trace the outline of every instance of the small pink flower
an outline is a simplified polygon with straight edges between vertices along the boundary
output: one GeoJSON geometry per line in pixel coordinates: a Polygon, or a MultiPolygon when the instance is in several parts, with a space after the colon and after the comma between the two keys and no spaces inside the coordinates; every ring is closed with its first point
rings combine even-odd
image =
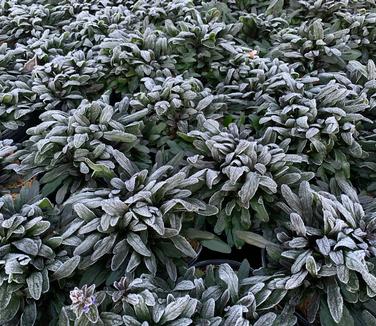
{"type": "Polygon", "coordinates": [[[82,290],[76,287],[75,286],[74,290],[70,291],[70,298],[73,304],[81,303],[82,302],[86,299],[85,298],[84,294],[82,290]]]}
{"type": "Polygon", "coordinates": [[[255,50],[252,50],[248,52],[248,54],[249,58],[254,59],[258,54],[259,53],[255,50]]]}
{"type": "Polygon", "coordinates": [[[91,306],[96,304],[96,300],[95,296],[91,294],[94,291],[88,291],[88,289],[85,285],[82,289],[76,288],[70,292],[70,298],[72,302],[72,307],[74,310],[77,316],[79,316],[82,312],[86,313],[89,311],[90,307],[91,306]]]}

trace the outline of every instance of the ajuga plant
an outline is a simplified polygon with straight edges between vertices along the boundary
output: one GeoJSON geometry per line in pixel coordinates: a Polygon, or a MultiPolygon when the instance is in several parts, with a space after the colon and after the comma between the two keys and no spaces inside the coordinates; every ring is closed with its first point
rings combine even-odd
{"type": "Polygon", "coordinates": [[[170,279],[176,279],[177,268],[174,261],[179,258],[194,258],[196,253],[187,239],[181,235],[182,225],[185,219],[192,219],[196,214],[211,215],[217,213],[216,209],[193,196],[193,187],[200,181],[183,170],[176,172],[172,166],[165,165],[148,170],[138,170],[124,155],[122,164],[130,177],[121,179],[115,178],[111,180],[111,188],[86,188],[71,197],[65,204],[72,205],[75,213],[73,222],[67,226],[71,235],[76,239],[74,253],[83,257],[80,268],[85,269],[99,261],[104,261],[109,269],[118,273],[124,270],[131,272],[137,269],[146,269],[155,275],[159,266],[165,266],[170,279]]]}
{"type": "Polygon", "coordinates": [[[145,136],[149,138],[151,145],[155,142],[157,147],[162,147],[165,143],[167,139],[175,139],[178,133],[186,133],[196,128],[198,114],[205,114],[207,118],[217,119],[221,118],[225,109],[225,105],[221,96],[212,94],[210,89],[204,88],[202,83],[197,78],[185,78],[181,75],[176,77],[158,78],[153,79],[148,77],[142,78],[141,92],[135,94],[130,101],[131,112],[140,113],[146,111],[147,113],[145,121],[145,136]]]}
{"type": "Polygon", "coordinates": [[[237,41],[236,35],[240,32],[242,25],[238,22],[227,24],[220,21],[221,14],[218,9],[212,8],[210,11],[200,13],[195,10],[190,13],[183,21],[174,22],[170,20],[166,20],[164,32],[169,36],[169,41],[173,46],[173,53],[178,57],[176,67],[181,72],[188,71],[195,76],[200,75],[211,84],[215,84],[219,81],[216,70],[218,69],[215,63],[221,62],[223,66],[231,65],[231,61],[240,55],[245,55],[251,49],[237,41]]]}
{"type": "Polygon", "coordinates": [[[278,17],[263,15],[247,14],[241,17],[241,21],[243,24],[243,29],[242,31],[249,40],[255,49],[259,51],[263,55],[267,54],[267,49],[271,48],[271,37],[272,33],[285,28],[289,25],[286,20],[280,17],[278,17]]]}
{"type": "Polygon", "coordinates": [[[375,45],[376,31],[375,27],[376,15],[374,12],[367,12],[360,10],[356,12],[348,12],[340,13],[341,21],[350,31],[350,37],[349,44],[352,49],[355,49],[362,54],[361,55],[360,60],[365,63],[370,59],[376,59],[375,54],[375,45]]]}
{"type": "Polygon", "coordinates": [[[74,43],[74,48],[83,49],[85,52],[90,50],[95,51],[99,51],[99,46],[108,35],[115,30],[128,29],[131,23],[136,23],[135,17],[129,9],[122,5],[117,6],[111,6],[102,8],[94,12],[83,10],[77,14],[75,21],[74,19],[71,24],[64,26],[64,31],[69,35],[69,39],[74,43]]]}
{"type": "Polygon", "coordinates": [[[136,16],[138,21],[142,22],[146,19],[156,26],[161,27],[166,20],[175,20],[179,21],[184,19],[192,11],[196,8],[191,0],[180,0],[176,2],[166,1],[152,0],[150,1],[144,0],[140,1],[131,2],[129,6],[132,13],[136,16]]]}
{"type": "Polygon", "coordinates": [[[296,317],[288,312],[288,307],[283,311],[278,311],[276,305],[280,303],[286,291],[273,292],[265,288],[265,284],[260,282],[252,285],[247,285],[251,280],[247,278],[249,271],[245,262],[237,274],[229,265],[225,264],[218,267],[208,266],[204,277],[200,277],[193,267],[188,270],[175,281],[167,281],[149,274],[143,274],[140,278],[124,277],[114,283],[110,289],[95,292],[95,285],[88,286],[84,285],[81,289],[77,288],[71,291],[71,305],[63,308],[60,317],[61,325],[75,325],[85,320],[89,321],[93,324],[130,325],[241,325],[267,326],[278,325],[288,326],[296,324],[296,317]]]}
{"type": "Polygon", "coordinates": [[[37,95],[32,90],[31,73],[36,63],[32,53],[26,49],[21,47],[14,49],[10,48],[6,42],[0,45],[0,130],[0,134],[3,138],[6,133],[10,134],[10,131],[15,130],[20,126],[24,125],[26,120],[30,119],[29,114],[42,106],[36,102],[37,95]]]}
{"type": "Polygon", "coordinates": [[[33,91],[37,94],[44,105],[45,110],[58,109],[64,111],[75,108],[83,98],[90,99],[90,95],[94,97],[103,86],[102,84],[97,81],[103,74],[101,67],[92,57],[91,51],[86,52],[80,51],[74,51],[64,56],[57,56],[45,65],[38,67],[33,71],[33,91]]]}
{"type": "Polygon", "coordinates": [[[10,139],[6,139],[4,140],[0,140],[0,172],[1,170],[0,177],[0,184],[2,184],[6,181],[7,181],[10,176],[10,172],[9,174],[8,171],[4,171],[4,166],[6,165],[7,157],[14,153],[14,152],[17,148],[18,147],[14,145],[12,140],[10,139]]]}
{"type": "MultiPolygon", "coordinates": [[[[115,176],[120,163],[125,154],[130,152],[135,145],[140,143],[139,138],[143,124],[139,117],[140,113],[128,114],[126,110],[125,101],[119,102],[113,106],[109,104],[109,94],[105,93],[100,100],[89,102],[85,98],[77,108],[67,112],[56,110],[49,110],[40,115],[41,123],[27,131],[30,137],[24,144],[23,149],[14,154],[14,159],[18,159],[21,163],[8,166],[27,179],[38,175],[43,186],[43,194],[50,194],[58,190],[56,197],[57,202],[61,203],[68,192],[74,192],[79,188],[85,186],[94,186],[97,179],[106,178],[115,176]]],[[[137,147],[141,151],[142,143],[137,147]]],[[[139,157],[143,156],[142,152],[139,157]]]]}
{"type": "Polygon", "coordinates": [[[268,273],[276,269],[277,273],[267,285],[272,289],[285,289],[290,291],[301,299],[299,309],[303,310],[310,322],[315,322],[319,310],[322,321],[328,318],[336,323],[352,320],[345,305],[366,301],[368,297],[373,297],[376,289],[376,278],[373,274],[373,259],[375,255],[374,241],[375,237],[375,212],[365,214],[361,203],[352,201],[347,195],[342,195],[340,199],[328,193],[321,191],[313,191],[307,182],[302,182],[296,195],[287,185],[282,186],[282,193],[284,201],[277,204],[287,216],[285,222],[274,230],[274,236],[267,232],[265,238],[246,232],[240,232],[239,236],[247,242],[266,247],[269,254],[268,259],[268,273]]]}
{"type": "Polygon", "coordinates": [[[0,25],[1,35],[1,40],[9,42],[24,42],[27,37],[34,34],[35,35],[42,33],[45,28],[57,29],[57,21],[53,22],[49,25],[50,9],[42,4],[24,5],[15,3],[12,1],[3,1],[1,7],[3,20],[0,25]]]}
{"type": "Polygon", "coordinates": [[[346,74],[347,76],[355,86],[361,90],[361,92],[365,94],[371,109],[364,112],[367,117],[372,118],[375,116],[375,109],[376,105],[375,98],[375,90],[376,70],[376,66],[374,60],[368,60],[366,64],[362,64],[360,61],[352,60],[347,63],[346,69],[346,74]]]}
{"type": "Polygon", "coordinates": [[[202,131],[193,131],[188,134],[193,140],[193,146],[198,150],[199,154],[189,157],[188,162],[198,172],[194,175],[203,181],[206,186],[201,196],[208,198],[208,202],[219,209],[219,213],[216,217],[214,228],[216,233],[226,232],[228,244],[240,247],[242,243],[235,235],[233,231],[249,229],[255,220],[269,222],[269,215],[266,206],[273,203],[275,195],[281,185],[293,185],[304,180],[308,180],[313,177],[312,173],[306,173],[299,170],[295,165],[302,162],[305,158],[299,155],[287,154],[276,144],[264,144],[251,136],[252,130],[238,127],[234,122],[226,128],[221,128],[218,122],[202,118],[202,131]]]}
{"type": "Polygon", "coordinates": [[[261,95],[256,102],[260,104],[257,113],[251,114],[251,118],[264,142],[275,142],[286,149],[287,153],[297,154],[301,153],[307,155],[309,163],[307,169],[315,172],[321,178],[327,181],[334,176],[343,179],[350,178],[350,161],[362,161],[367,158],[369,147],[361,141],[363,137],[361,133],[365,126],[373,122],[367,117],[369,106],[366,94],[352,87],[351,83],[346,77],[322,73],[315,76],[307,76],[297,79],[287,78],[279,83],[287,85],[288,90],[274,97],[261,95]],[[337,82],[334,78],[338,78],[342,82],[337,82]]]}
{"type": "Polygon", "coordinates": [[[376,136],[375,0],[19,0],[0,0],[0,192],[11,194],[2,198],[0,229],[0,269],[3,280],[0,284],[0,325],[57,325],[56,315],[69,301],[69,291],[76,287],[71,296],[73,306],[62,313],[62,325],[161,325],[294,325],[294,309],[311,322],[331,326],[374,324],[375,309],[374,206],[376,183],[376,136]],[[225,253],[234,258],[258,252],[247,243],[267,247],[266,265],[247,277],[238,277],[225,266],[208,270],[208,278],[183,272],[197,259],[222,258],[225,253]],[[116,299],[112,300],[109,287],[116,279],[116,299]],[[20,185],[31,184],[30,195],[20,185]]]}
{"type": "MultiPolygon", "coordinates": [[[[354,181],[362,189],[366,189],[373,192],[375,188],[374,175],[376,171],[376,149],[373,122],[360,125],[359,144],[366,153],[366,157],[357,158],[350,167],[351,168],[354,181]]],[[[359,88],[362,96],[368,99],[369,108],[361,114],[370,120],[374,121],[376,114],[376,103],[375,99],[376,83],[376,68],[373,60],[368,60],[367,64],[365,65],[358,61],[350,61],[346,67],[347,75],[355,85],[359,88]]]]}
{"type": "Polygon", "coordinates": [[[155,4],[139,1],[132,9],[137,16],[141,9],[146,7],[155,12],[154,19],[158,20],[158,15],[162,15],[164,10],[178,11],[173,21],[167,17],[154,29],[148,27],[137,33],[132,30],[126,33],[117,30],[110,34],[101,45],[102,50],[98,60],[106,67],[110,76],[119,76],[107,85],[117,90],[132,91],[137,91],[139,80],[144,77],[154,78],[162,76],[177,75],[185,72],[194,77],[200,76],[214,86],[220,81],[222,76],[218,72],[220,66],[232,66],[237,67],[236,59],[240,56],[246,56],[249,48],[237,41],[236,36],[241,29],[241,24],[236,22],[228,24],[219,21],[220,13],[216,8],[206,11],[199,9],[190,9],[193,3],[182,1],[179,5],[160,2],[155,4]]]}
{"type": "MultiPolygon", "coordinates": [[[[264,107],[263,102],[271,102],[283,95],[286,92],[292,92],[291,87],[295,92],[303,87],[300,83],[295,86],[297,82],[296,79],[299,75],[295,70],[296,66],[288,64],[276,58],[275,59],[259,57],[256,52],[252,51],[246,56],[240,57],[237,68],[219,66],[219,71],[226,73],[225,78],[217,85],[216,90],[218,93],[226,95],[226,102],[228,109],[226,119],[232,118],[236,121],[239,120],[243,122],[249,114],[253,114],[264,107]]],[[[258,119],[251,119],[251,125],[257,131],[259,128],[257,123],[258,119]]]]}
{"type": "MultiPolygon", "coordinates": [[[[297,15],[302,19],[309,17],[310,19],[321,18],[325,22],[331,22],[336,15],[345,11],[349,7],[349,0],[341,0],[337,1],[333,0],[323,0],[319,1],[311,0],[293,0],[292,3],[292,9],[298,11],[297,15]]],[[[300,20],[297,21],[300,23],[300,20]]]]}
{"type": "Polygon", "coordinates": [[[118,92],[137,92],[141,79],[145,77],[153,78],[163,76],[171,76],[171,70],[175,70],[176,61],[173,55],[168,53],[168,42],[166,37],[162,31],[147,28],[143,31],[128,31],[116,30],[109,35],[100,45],[101,51],[97,59],[101,65],[103,65],[106,76],[107,86],[114,89],[118,92]]]}
{"type": "Polygon", "coordinates": [[[38,182],[33,182],[31,186],[22,188],[19,194],[13,199],[11,195],[0,196],[0,253],[1,257],[0,270],[0,324],[5,325],[33,325],[40,319],[43,307],[47,302],[43,300],[48,291],[53,291],[53,282],[68,277],[77,266],[80,260],[80,256],[69,257],[67,252],[61,246],[61,238],[57,231],[57,211],[48,199],[41,197],[38,182]]]}
{"type": "Polygon", "coordinates": [[[279,57],[289,62],[300,62],[302,71],[311,71],[317,69],[322,69],[328,67],[337,67],[338,70],[344,68],[346,60],[356,59],[361,55],[359,51],[352,50],[348,44],[349,36],[349,29],[335,30],[331,26],[327,27],[320,18],[312,21],[310,20],[304,22],[300,25],[296,27],[289,27],[282,30],[274,36],[274,47],[269,54],[274,57],[279,57]]]}

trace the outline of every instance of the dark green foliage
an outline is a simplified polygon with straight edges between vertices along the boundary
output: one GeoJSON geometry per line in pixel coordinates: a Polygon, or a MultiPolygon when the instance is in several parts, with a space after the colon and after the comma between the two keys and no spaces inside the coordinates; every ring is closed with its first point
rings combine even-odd
{"type": "Polygon", "coordinates": [[[1,248],[0,253],[1,257],[0,272],[0,295],[1,299],[0,320],[2,325],[17,325],[19,321],[23,325],[31,325],[40,319],[41,307],[47,303],[44,299],[49,291],[55,291],[50,288],[56,285],[56,281],[70,276],[74,271],[80,260],[79,256],[69,257],[61,245],[63,240],[58,233],[58,212],[47,198],[43,198],[39,193],[39,184],[35,182],[29,187],[23,187],[18,195],[13,200],[11,195],[5,195],[0,198],[0,242],[1,248]]]}
{"type": "Polygon", "coordinates": [[[59,325],[188,325],[291,326],[297,323],[296,311],[312,323],[327,325],[373,325],[376,317],[375,239],[376,141],[376,2],[372,0],[61,0],[1,0],[0,9],[0,193],[5,195],[0,198],[0,323],[8,326],[59,325]],[[267,249],[264,266],[250,275],[245,262],[237,272],[226,265],[207,268],[205,277],[189,267],[201,249],[217,251],[218,258],[242,249],[256,265],[251,245],[267,249]]]}
{"type": "Polygon", "coordinates": [[[193,268],[189,269],[174,282],[161,279],[148,274],[144,274],[133,280],[131,276],[123,277],[114,283],[113,287],[101,292],[94,293],[94,285],[89,287],[85,286],[81,289],[75,288],[71,293],[72,305],[63,309],[60,318],[61,325],[77,325],[72,320],[88,320],[106,324],[111,321],[111,325],[141,325],[142,320],[144,325],[230,325],[241,324],[259,326],[283,325],[287,326],[296,324],[296,317],[288,315],[288,309],[275,313],[269,310],[281,301],[286,291],[277,291],[273,293],[264,287],[263,283],[252,285],[253,278],[246,278],[248,273],[247,263],[243,263],[240,271],[236,274],[230,266],[226,264],[222,265],[218,268],[211,265],[205,270],[205,276],[198,276],[203,272],[193,268]],[[274,297],[268,306],[263,303],[267,297],[274,297]]]}
{"type": "Polygon", "coordinates": [[[153,169],[149,174],[147,170],[138,171],[124,155],[121,162],[123,167],[131,177],[127,178],[123,181],[118,178],[111,179],[111,189],[84,189],[70,198],[65,205],[73,204],[73,208],[77,216],[68,227],[70,231],[72,243],[76,247],[74,253],[83,257],[80,268],[84,269],[103,258],[111,257],[111,271],[124,270],[132,273],[137,267],[145,268],[151,273],[155,275],[159,267],[165,267],[170,278],[176,279],[176,267],[173,260],[180,258],[194,258],[196,253],[187,240],[180,235],[183,221],[192,215],[212,215],[218,212],[215,208],[194,197],[191,189],[200,181],[196,177],[187,175],[183,170],[177,173],[168,165],[153,169]],[[74,224],[76,235],[72,233],[74,224]]]}

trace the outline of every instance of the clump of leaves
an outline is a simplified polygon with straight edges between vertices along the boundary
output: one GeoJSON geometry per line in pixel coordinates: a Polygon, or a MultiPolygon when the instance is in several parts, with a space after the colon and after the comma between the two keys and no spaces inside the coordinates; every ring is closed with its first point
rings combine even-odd
{"type": "Polygon", "coordinates": [[[13,170],[23,177],[21,184],[38,177],[43,193],[24,205],[25,190],[14,201],[12,213],[2,213],[12,199],[8,195],[0,211],[6,218],[1,227],[12,236],[0,236],[5,244],[0,247],[2,277],[0,301],[0,323],[27,325],[46,322],[36,311],[46,302],[46,279],[73,277],[53,284],[57,299],[44,305],[57,312],[67,296],[64,286],[76,287],[71,294],[73,306],[62,313],[63,324],[134,325],[148,324],[189,325],[293,325],[296,321],[293,313],[294,305],[314,321],[319,308],[322,325],[373,323],[375,287],[374,270],[374,210],[371,199],[358,204],[357,190],[374,191],[376,170],[375,113],[375,0],[240,0],[218,1],[177,0],[173,1],[147,0],[3,0],[0,5],[0,167],[8,170],[0,176],[1,183],[13,170]],[[252,277],[241,277],[226,266],[207,270],[207,277],[201,279],[190,270],[178,279],[188,260],[197,255],[190,242],[203,239],[202,246],[230,252],[230,246],[242,247],[245,241],[268,247],[269,269],[261,269],[252,277]],[[9,261],[21,250],[14,243],[27,238],[27,250],[39,249],[16,260],[15,273],[7,274],[9,261]],[[137,282],[131,277],[123,278],[107,293],[82,284],[109,285],[125,273],[134,271],[137,282]],[[59,218],[42,196],[51,196],[64,209],[59,218]],[[43,225],[41,233],[32,234],[34,220],[43,225]],[[31,126],[22,145],[14,136],[17,130],[19,138],[31,126]],[[312,189],[304,182],[314,178],[312,189]],[[277,212],[274,206],[282,208],[286,214],[277,212]],[[264,238],[248,230],[264,233],[264,238]],[[140,279],[142,271],[151,274],[140,279]],[[276,206],[282,195],[285,202],[276,206]],[[73,273],[78,264],[81,270],[73,273]]]}
{"type": "Polygon", "coordinates": [[[293,295],[300,298],[300,305],[307,300],[308,308],[305,312],[309,321],[313,323],[319,310],[329,312],[323,312],[320,318],[329,318],[337,323],[352,319],[344,303],[357,303],[375,295],[376,287],[376,278],[373,274],[373,266],[371,258],[375,258],[375,214],[365,214],[362,206],[345,195],[341,196],[340,200],[328,193],[321,191],[313,191],[307,182],[302,182],[296,195],[287,185],[282,186],[283,202],[277,204],[290,219],[275,229],[275,238],[268,237],[264,238],[254,234],[243,232],[238,235],[247,242],[266,247],[269,254],[269,266],[272,270],[276,267],[277,273],[269,284],[269,288],[293,290],[293,295]]]}
{"type": "Polygon", "coordinates": [[[204,113],[207,118],[219,119],[225,109],[225,104],[221,101],[221,97],[213,95],[210,89],[204,87],[200,80],[193,78],[185,78],[181,75],[176,77],[158,78],[153,79],[145,77],[142,81],[141,92],[134,94],[130,102],[131,112],[148,112],[147,119],[145,119],[145,132],[148,134],[150,142],[157,141],[157,147],[162,147],[166,141],[165,134],[168,139],[175,139],[177,134],[182,133],[186,133],[195,128],[197,121],[197,116],[204,113]]]}
{"type": "Polygon", "coordinates": [[[5,0],[2,4],[2,15],[3,19],[0,25],[1,36],[0,40],[8,42],[26,42],[27,37],[31,35],[40,35],[46,28],[50,28],[56,31],[57,20],[51,22],[51,12],[49,8],[43,4],[34,3],[32,4],[23,4],[11,3],[5,0]]]}
{"type": "Polygon", "coordinates": [[[268,50],[271,46],[271,36],[275,34],[279,31],[288,27],[288,23],[285,17],[279,15],[275,17],[273,15],[250,13],[248,13],[241,16],[239,20],[243,23],[242,32],[243,33],[242,38],[253,44],[260,50],[262,54],[266,54],[268,50]]]}
{"type": "MultiPolygon", "coordinates": [[[[257,54],[251,51],[248,55],[237,63],[237,67],[228,67],[220,65],[217,70],[222,71],[223,69],[226,74],[220,83],[216,87],[218,93],[225,94],[229,116],[240,120],[244,120],[244,116],[253,113],[263,106],[266,101],[268,104],[286,92],[296,92],[296,88],[301,89],[302,86],[295,81],[300,75],[295,71],[296,65],[288,64],[278,59],[258,57],[257,54]]],[[[252,127],[258,130],[257,119],[252,122],[252,127]]]]}
{"type": "Polygon", "coordinates": [[[67,111],[74,108],[84,99],[93,99],[103,87],[102,83],[98,81],[104,74],[102,67],[95,59],[92,51],[85,52],[80,50],[73,51],[64,56],[56,56],[49,62],[42,66],[38,66],[33,72],[33,85],[32,90],[38,95],[46,110],[53,110],[58,109],[62,111],[67,111]]]}
{"type": "Polygon", "coordinates": [[[171,19],[177,21],[184,20],[195,8],[193,1],[189,0],[181,0],[174,2],[168,1],[150,0],[152,1],[144,0],[133,2],[132,1],[129,5],[132,13],[137,17],[137,21],[141,23],[146,20],[157,27],[160,27],[167,20],[171,19]]]}
{"type": "Polygon", "coordinates": [[[3,138],[8,133],[10,136],[12,130],[17,130],[18,127],[23,126],[29,117],[28,115],[43,106],[38,103],[36,94],[32,90],[31,72],[34,68],[36,64],[36,57],[32,57],[32,53],[26,49],[21,47],[13,49],[8,46],[6,42],[0,45],[0,109],[0,133],[3,138]]]}
{"type": "Polygon", "coordinates": [[[306,173],[299,170],[294,164],[303,162],[305,157],[286,153],[276,144],[263,145],[259,140],[253,138],[249,129],[240,128],[235,124],[230,124],[228,128],[221,128],[218,122],[214,120],[203,120],[202,131],[192,131],[188,135],[193,138],[193,146],[201,153],[188,158],[188,162],[195,168],[197,177],[201,179],[206,186],[201,195],[209,199],[209,204],[218,208],[219,212],[216,220],[214,229],[216,233],[226,232],[228,244],[239,247],[243,244],[233,232],[237,230],[246,230],[250,228],[256,216],[259,221],[268,222],[269,216],[266,205],[272,203],[279,188],[283,184],[293,185],[313,177],[312,173],[306,173]]]}
{"type": "Polygon", "coordinates": [[[67,252],[60,248],[61,240],[56,230],[57,212],[49,200],[40,196],[38,183],[34,182],[30,187],[23,187],[14,200],[11,195],[5,195],[0,198],[0,241],[1,245],[0,256],[0,295],[1,299],[0,318],[1,325],[34,325],[41,316],[41,308],[43,308],[43,298],[52,286],[51,282],[70,276],[80,261],[80,257],[76,256],[71,258],[67,257],[67,252]]]}
{"type": "Polygon", "coordinates": [[[175,71],[176,60],[172,54],[168,50],[168,41],[163,31],[147,28],[142,32],[114,30],[100,45],[101,50],[97,60],[104,67],[104,71],[106,75],[107,87],[115,89],[118,92],[132,93],[139,91],[140,82],[142,78],[147,77],[153,78],[163,76],[172,76],[171,71],[175,71]]]}
{"type": "MultiPolygon", "coordinates": [[[[4,140],[0,140],[0,168],[3,169],[5,164],[6,164],[7,158],[9,156],[14,153],[15,150],[17,150],[17,146],[14,145],[12,140],[10,139],[6,139],[4,140]]],[[[9,174],[8,172],[3,170],[0,175],[0,184],[2,184],[9,178],[9,174]]]]}
{"type": "Polygon", "coordinates": [[[356,49],[356,51],[361,53],[361,56],[353,57],[350,59],[355,59],[358,57],[364,64],[370,59],[376,59],[374,55],[375,45],[374,46],[376,32],[375,28],[376,14],[372,11],[367,11],[363,8],[360,10],[347,10],[344,12],[337,13],[341,24],[346,28],[350,29],[350,36],[349,45],[352,49],[356,49]]]}
{"type": "Polygon", "coordinates": [[[360,189],[366,189],[369,191],[374,191],[376,186],[374,181],[374,177],[376,170],[376,142],[373,122],[376,116],[376,81],[376,67],[373,60],[369,60],[366,65],[364,65],[358,61],[350,61],[346,68],[349,79],[359,87],[361,96],[363,96],[368,99],[369,108],[361,114],[372,122],[363,122],[359,129],[359,143],[363,150],[367,153],[366,157],[354,159],[350,167],[352,171],[353,179],[360,189]]]}
{"type": "Polygon", "coordinates": [[[113,177],[119,165],[125,154],[130,152],[139,141],[143,124],[137,113],[133,115],[127,113],[124,102],[119,102],[112,107],[109,103],[109,94],[105,94],[101,99],[91,102],[83,100],[79,107],[68,112],[56,110],[50,110],[40,115],[41,123],[27,131],[31,138],[23,143],[23,148],[14,155],[21,163],[11,165],[7,168],[13,169],[19,174],[24,175],[26,179],[39,175],[44,194],[49,194],[59,189],[56,195],[56,202],[62,203],[67,194],[85,186],[95,186],[97,179],[113,177]]]}
{"type": "Polygon", "coordinates": [[[270,326],[275,325],[291,326],[296,324],[296,317],[288,313],[288,309],[282,312],[271,311],[282,299],[285,291],[278,291],[273,296],[271,291],[265,288],[263,283],[248,285],[249,264],[243,263],[237,274],[228,264],[221,265],[217,268],[211,265],[207,268],[205,278],[200,278],[196,270],[192,267],[175,281],[165,280],[146,273],[133,280],[126,277],[121,278],[111,289],[94,293],[94,286],[77,289],[71,292],[73,302],[71,306],[63,308],[60,320],[64,325],[73,325],[83,318],[94,324],[99,324],[111,321],[112,325],[141,325],[141,320],[146,325],[232,325],[239,324],[253,326],[266,325],[270,326]],[[72,314],[77,311],[79,306],[79,314],[72,314]]]}
{"type": "Polygon", "coordinates": [[[72,235],[75,248],[74,254],[84,257],[80,268],[84,269],[94,264],[101,259],[110,260],[110,267],[112,271],[125,270],[130,273],[137,269],[146,269],[154,275],[157,271],[158,266],[165,266],[170,278],[176,279],[177,267],[174,262],[177,258],[177,264],[183,258],[195,257],[196,253],[186,238],[181,235],[183,219],[199,214],[206,215],[215,214],[217,211],[192,195],[193,186],[197,184],[199,180],[194,176],[190,176],[183,170],[177,172],[173,170],[172,166],[157,166],[149,172],[145,170],[138,171],[124,155],[122,163],[130,176],[123,179],[115,178],[111,180],[111,188],[104,188],[84,189],[70,198],[65,204],[74,204],[75,218],[68,227],[68,231],[72,235]]]}
{"type": "Polygon", "coordinates": [[[296,80],[291,86],[291,90],[276,98],[266,97],[259,99],[263,102],[257,115],[258,125],[262,127],[259,132],[265,142],[274,141],[286,148],[287,152],[297,154],[301,153],[307,155],[310,165],[306,167],[317,173],[324,181],[334,175],[341,175],[346,178],[350,178],[350,162],[356,159],[364,160],[368,155],[368,147],[362,146],[360,133],[365,124],[372,123],[366,116],[369,107],[365,94],[361,94],[347,86],[337,82],[329,77],[329,83],[324,75],[319,74],[316,78],[307,76],[296,80]]]}
{"type": "MultiPolygon", "coordinates": [[[[84,50],[85,52],[91,50],[98,53],[99,47],[103,40],[116,30],[131,30],[132,25],[139,23],[132,12],[119,1],[119,4],[111,6],[103,6],[98,2],[96,9],[92,8],[78,8],[83,3],[77,4],[79,3],[70,4],[70,6],[76,5],[75,11],[77,12],[75,19],[63,27],[65,34],[68,34],[69,40],[73,43],[75,48],[84,50]]],[[[68,4],[63,4],[61,10],[65,9],[67,12],[70,9],[68,4]]],[[[90,7],[89,2],[85,6],[90,7]]]]}
{"type": "Polygon", "coordinates": [[[292,63],[300,62],[302,71],[312,71],[316,69],[326,69],[335,67],[339,70],[344,68],[346,64],[346,60],[356,59],[361,55],[359,51],[351,49],[349,45],[349,29],[338,30],[331,26],[326,26],[320,19],[304,21],[299,27],[289,27],[282,30],[274,36],[274,47],[269,54],[273,57],[277,57],[292,63]]]}
{"type": "Polygon", "coordinates": [[[346,12],[346,9],[350,9],[355,3],[355,1],[343,0],[323,0],[319,1],[311,0],[297,0],[292,3],[292,9],[298,10],[298,14],[300,19],[298,21],[300,24],[301,19],[307,19],[307,16],[310,19],[321,18],[325,22],[332,22],[333,18],[337,18],[338,13],[346,12]]]}
{"type": "Polygon", "coordinates": [[[219,62],[224,66],[228,66],[240,56],[246,56],[250,49],[242,43],[238,41],[237,36],[241,30],[242,24],[238,22],[228,23],[221,21],[221,13],[217,8],[213,8],[205,12],[200,13],[196,10],[192,10],[184,19],[176,21],[167,19],[163,29],[166,34],[171,45],[171,51],[177,59],[176,69],[181,73],[187,71],[196,77],[200,76],[206,80],[212,85],[216,85],[221,79],[217,72],[219,62]]]}

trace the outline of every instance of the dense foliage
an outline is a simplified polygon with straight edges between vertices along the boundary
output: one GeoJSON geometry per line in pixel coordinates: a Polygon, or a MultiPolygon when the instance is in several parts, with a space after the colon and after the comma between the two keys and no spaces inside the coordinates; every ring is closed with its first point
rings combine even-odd
{"type": "Polygon", "coordinates": [[[144,326],[150,325],[290,326],[303,324],[345,326],[376,325],[376,130],[376,0],[137,0],[0,0],[0,324],[6,326],[60,325],[64,326],[109,325],[144,326]],[[214,255],[220,260],[209,264],[202,260],[214,255]],[[226,254],[241,262],[221,261],[226,254]]]}

